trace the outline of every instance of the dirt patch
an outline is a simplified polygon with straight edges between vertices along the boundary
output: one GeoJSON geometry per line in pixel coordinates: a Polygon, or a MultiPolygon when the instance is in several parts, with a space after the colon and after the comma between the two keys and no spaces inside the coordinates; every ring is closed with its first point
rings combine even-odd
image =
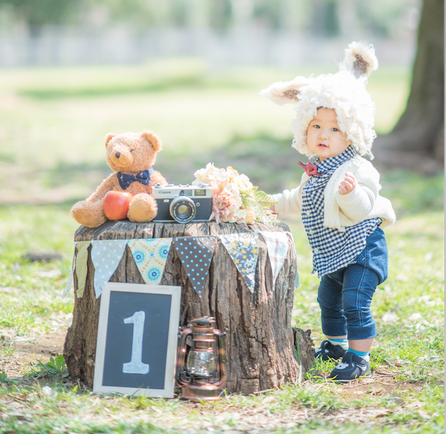
{"type": "Polygon", "coordinates": [[[0,338],[3,351],[0,357],[0,371],[4,371],[9,378],[15,378],[23,376],[23,374],[34,362],[41,361],[44,363],[48,362],[51,358],[63,353],[63,347],[66,333],[66,329],[59,332],[47,333],[49,334],[23,337],[14,337],[6,335],[1,335],[0,338]]]}
{"type": "MultiPolygon", "coordinates": [[[[54,332],[42,335],[24,337],[14,337],[6,335],[0,335],[0,342],[4,350],[0,359],[0,372],[3,371],[7,374],[8,378],[13,378],[22,377],[24,372],[34,363],[40,360],[44,363],[48,362],[51,358],[63,353],[63,347],[67,330],[64,328],[58,332],[54,332]],[[5,351],[8,347],[10,351],[5,351]]],[[[344,384],[340,384],[338,391],[348,399],[361,399],[364,395],[381,396],[393,396],[398,400],[398,394],[410,390],[417,391],[421,391],[422,385],[414,383],[405,383],[395,381],[394,377],[390,371],[380,367],[380,370],[374,371],[372,376],[350,383],[344,384]]]]}
{"type": "Polygon", "coordinates": [[[395,401],[399,401],[399,394],[408,391],[421,391],[422,385],[415,383],[405,383],[400,381],[396,381],[390,371],[381,368],[377,371],[374,371],[372,376],[351,383],[341,384],[339,390],[340,394],[347,398],[355,399],[359,399],[365,395],[378,396],[393,396],[395,401]]]}

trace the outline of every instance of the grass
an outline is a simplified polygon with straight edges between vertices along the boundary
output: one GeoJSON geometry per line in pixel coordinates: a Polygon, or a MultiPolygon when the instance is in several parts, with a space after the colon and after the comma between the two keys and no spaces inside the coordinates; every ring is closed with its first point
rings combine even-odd
{"type": "MultiPolygon", "coordinates": [[[[444,348],[443,325],[443,214],[436,197],[442,191],[441,176],[427,180],[404,172],[383,177],[385,182],[393,186],[388,195],[396,204],[410,177],[413,189],[424,199],[431,188],[436,191],[417,213],[415,204],[407,209],[398,205],[397,214],[402,216],[395,225],[386,230],[390,252],[391,273],[388,280],[378,289],[373,302],[373,311],[380,332],[372,351],[372,366],[375,371],[386,372],[394,377],[393,390],[387,393],[382,392],[378,383],[358,397],[346,394],[344,389],[321,379],[320,374],[332,370],[334,363],[317,363],[301,385],[286,385],[279,391],[248,397],[235,395],[227,396],[219,403],[198,405],[172,400],[112,396],[100,397],[64,379],[63,365],[50,371],[51,362],[40,362],[28,368],[23,367],[23,376],[13,379],[4,374],[0,375],[0,413],[13,415],[0,420],[0,432],[89,432],[93,433],[150,432],[156,433],[201,432],[213,427],[217,432],[243,429],[248,430],[246,421],[264,418],[265,432],[328,432],[332,433],[351,432],[358,429],[357,420],[359,413],[365,415],[360,429],[367,433],[439,433],[443,431],[443,360],[444,348]]],[[[70,219],[69,204],[47,206],[9,206],[0,208],[1,235],[0,278],[2,295],[1,334],[24,337],[58,330],[62,323],[66,324],[72,309],[72,300],[62,298],[72,254],[72,236],[77,224],[70,219]],[[30,248],[38,248],[61,251],[64,256],[63,262],[35,265],[22,257],[30,248]]],[[[299,222],[289,221],[295,236],[301,285],[296,291],[293,317],[295,325],[304,329],[311,328],[316,344],[321,338],[318,309],[315,297],[318,279],[311,274],[311,263],[307,241],[299,222]]]]}
{"type": "MultiPolygon", "coordinates": [[[[3,187],[2,203],[33,202],[47,202],[55,197],[59,200],[84,197],[110,172],[105,162],[104,137],[109,132],[141,131],[149,129],[157,133],[164,143],[164,151],[158,155],[157,166],[170,182],[190,182],[194,171],[215,157],[212,152],[225,149],[237,142],[246,141],[261,146],[266,136],[280,142],[291,155],[295,155],[289,146],[291,139],[289,124],[294,115],[292,106],[280,107],[256,94],[274,81],[288,80],[300,74],[308,76],[312,73],[336,71],[335,65],[278,70],[271,68],[240,68],[212,70],[197,59],[165,60],[133,67],[113,67],[0,70],[0,137],[2,141],[0,152],[0,182],[3,187]]],[[[377,132],[383,134],[392,127],[403,109],[408,94],[408,70],[382,67],[371,76],[368,87],[377,105],[377,132]]],[[[247,174],[251,177],[257,173],[252,166],[247,174]]]]}
{"type": "MultiPolygon", "coordinates": [[[[371,383],[360,382],[352,387],[329,383],[323,377],[333,368],[334,362],[317,362],[300,385],[285,385],[279,390],[250,396],[230,395],[215,403],[195,404],[183,401],[121,396],[98,396],[67,378],[62,356],[24,358],[18,343],[65,330],[70,323],[73,301],[62,297],[71,264],[74,232],[78,226],[68,213],[75,199],[86,197],[109,171],[104,161],[103,137],[108,132],[155,130],[166,146],[156,165],[172,182],[190,182],[194,171],[212,160],[219,167],[230,165],[249,176],[263,191],[274,192],[296,185],[301,172],[295,168],[299,156],[290,147],[288,124],[293,112],[258,98],[255,92],[274,81],[287,80],[297,74],[308,75],[310,71],[252,70],[210,71],[200,62],[183,60],[135,67],[0,71],[0,135],[3,144],[0,154],[0,178],[2,193],[0,216],[0,433],[202,433],[206,432],[343,433],[439,433],[444,431],[443,400],[444,340],[443,324],[444,244],[443,204],[444,178],[441,173],[427,177],[396,170],[382,175],[383,194],[392,200],[399,221],[386,230],[390,256],[390,276],[377,290],[372,307],[379,333],[372,350],[372,364],[377,380],[371,383]],[[59,251],[64,256],[60,262],[32,263],[24,257],[29,251],[38,249],[59,251]]],[[[316,294],[318,279],[312,275],[310,249],[301,223],[297,219],[287,221],[295,237],[301,286],[295,292],[293,324],[303,329],[310,329],[316,345],[322,338],[316,294]]],[[[407,71],[381,68],[368,83],[378,107],[377,129],[382,132],[388,131],[398,118],[407,97],[407,71]]]]}
{"type": "Polygon", "coordinates": [[[48,363],[43,363],[41,360],[37,361],[25,375],[25,378],[32,379],[49,378],[53,379],[56,378],[63,378],[68,377],[69,374],[67,369],[63,355],[59,354],[56,358],[51,357],[48,363]]]}

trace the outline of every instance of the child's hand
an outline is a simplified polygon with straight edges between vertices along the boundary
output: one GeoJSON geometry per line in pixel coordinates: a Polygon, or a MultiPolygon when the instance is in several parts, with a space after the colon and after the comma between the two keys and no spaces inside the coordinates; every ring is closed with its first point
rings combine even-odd
{"type": "Polygon", "coordinates": [[[340,183],[339,188],[339,194],[344,195],[348,194],[349,193],[354,189],[356,185],[356,181],[354,176],[351,172],[347,172],[343,181],[340,183]]]}

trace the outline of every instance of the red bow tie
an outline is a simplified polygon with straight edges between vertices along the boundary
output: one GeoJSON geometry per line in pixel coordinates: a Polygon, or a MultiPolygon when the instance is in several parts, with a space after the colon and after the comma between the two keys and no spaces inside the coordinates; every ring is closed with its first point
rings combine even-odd
{"type": "Polygon", "coordinates": [[[317,166],[310,162],[306,164],[300,161],[299,160],[298,165],[303,168],[308,176],[321,176],[322,174],[318,172],[317,167],[317,166]]]}

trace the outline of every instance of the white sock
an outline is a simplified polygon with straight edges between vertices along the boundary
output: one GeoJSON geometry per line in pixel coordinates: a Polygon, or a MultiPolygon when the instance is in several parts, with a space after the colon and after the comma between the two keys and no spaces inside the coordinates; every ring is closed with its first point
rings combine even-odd
{"type": "Polygon", "coordinates": [[[370,360],[370,353],[368,352],[362,352],[354,350],[353,351],[350,347],[348,350],[348,351],[353,353],[358,356],[362,358],[367,362],[371,361],[370,360]]]}
{"type": "Polygon", "coordinates": [[[348,350],[348,340],[346,339],[339,339],[331,338],[327,340],[334,345],[336,345],[341,346],[344,350],[348,350]]]}

